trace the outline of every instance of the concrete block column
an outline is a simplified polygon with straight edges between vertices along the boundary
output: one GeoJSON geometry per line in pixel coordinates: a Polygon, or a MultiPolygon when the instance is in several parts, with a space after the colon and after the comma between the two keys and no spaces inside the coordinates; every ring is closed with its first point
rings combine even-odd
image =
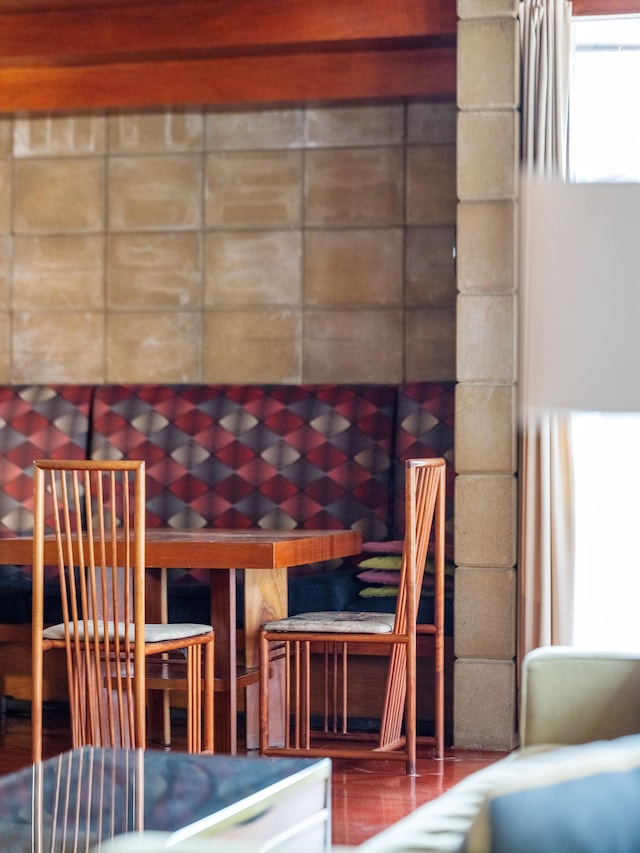
{"type": "Polygon", "coordinates": [[[516,746],[516,679],[515,675],[517,515],[517,423],[516,418],[517,336],[516,261],[520,103],[518,0],[458,0],[457,255],[457,378],[456,423],[455,552],[456,565],[454,711],[454,738],[456,747],[507,750],[516,746]]]}

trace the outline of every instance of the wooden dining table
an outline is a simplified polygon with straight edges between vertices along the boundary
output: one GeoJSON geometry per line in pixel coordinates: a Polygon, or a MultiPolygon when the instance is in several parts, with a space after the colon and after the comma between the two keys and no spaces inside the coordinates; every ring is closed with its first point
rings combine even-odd
{"type": "MultiPolygon", "coordinates": [[[[289,567],[330,560],[361,553],[361,532],[352,530],[226,530],[209,528],[182,530],[167,528],[151,528],[146,531],[147,601],[147,620],[157,622],[166,620],[166,572],[153,571],[159,569],[198,569],[211,571],[211,623],[215,629],[215,673],[216,677],[215,720],[216,752],[236,754],[238,741],[237,724],[239,687],[245,687],[246,745],[248,749],[258,748],[257,670],[260,626],[267,621],[287,616],[287,571],[289,567]],[[237,631],[236,576],[239,569],[244,571],[244,666],[240,668],[238,660],[237,631]]],[[[33,538],[27,537],[0,538],[0,564],[32,565],[33,538]]],[[[53,539],[45,541],[45,563],[57,564],[55,543],[53,539]]],[[[282,733],[274,732],[273,737],[278,740],[282,733]]]]}

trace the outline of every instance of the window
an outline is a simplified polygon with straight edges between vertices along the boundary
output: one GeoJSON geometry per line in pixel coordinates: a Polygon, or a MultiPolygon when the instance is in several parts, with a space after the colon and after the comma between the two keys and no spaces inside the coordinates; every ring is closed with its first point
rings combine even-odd
{"type": "MultiPolygon", "coordinates": [[[[582,413],[574,415],[573,427],[576,482],[576,578],[575,645],[597,648],[640,648],[640,630],[637,616],[640,591],[640,414],[582,413]]],[[[637,95],[640,85],[640,17],[618,17],[612,18],[575,18],[572,25],[574,48],[569,129],[569,171],[573,181],[625,182],[640,181],[640,112],[637,95]]]]}
{"type": "Polygon", "coordinates": [[[638,88],[640,84],[640,17],[619,17],[612,18],[575,18],[572,24],[573,46],[573,62],[570,94],[569,147],[571,181],[640,181],[640,110],[638,106],[638,88]]]}

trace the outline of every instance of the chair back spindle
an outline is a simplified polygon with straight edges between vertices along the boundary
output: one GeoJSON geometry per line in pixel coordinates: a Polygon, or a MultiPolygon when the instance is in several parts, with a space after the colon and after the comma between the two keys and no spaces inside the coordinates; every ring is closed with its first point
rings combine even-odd
{"type": "Polygon", "coordinates": [[[34,762],[41,759],[43,652],[54,647],[65,650],[73,748],[88,745],[100,747],[144,748],[146,744],[146,688],[165,692],[171,689],[186,690],[188,699],[188,751],[202,750],[202,728],[204,724],[204,750],[213,751],[214,634],[212,626],[193,624],[145,624],[145,464],[142,460],[90,461],[40,460],[35,462],[32,667],[33,680],[32,729],[34,762]],[[47,572],[55,572],[60,584],[61,624],[44,627],[45,531],[52,530],[53,543],[47,541],[47,572]],[[203,677],[202,654],[206,657],[203,677]]]}
{"type": "MultiPolygon", "coordinates": [[[[416,626],[420,597],[428,555],[429,544],[433,536],[434,546],[435,574],[444,573],[445,495],[445,467],[431,466],[427,467],[417,464],[415,460],[408,460],[406,469],[405,510],[406,527],[394,630],[397,634],[407,634],[407,644],[394,644],[390,655],[380,733],[380,746],[383,747],[400,739],[408,686],[405,676],[407,665],[407,655],[417,656],[416,643],[416,626]]],[[[444,595],[440,584],[435,584],[434,610],[440,613],[440,625],[444,618],[444,595]]],[[[415,696],[415,689],[408,694],[415,696]]]]}
{"type": "Polygon", "coordinates": [[[76,463],[68,467],[44,467],[43,515],[53,519],[58,558],[57,568],[60,588],[74,745],[85,743],[126,747],[140,746],[145,735],[144,700],[144,462],[131,462],[107,471],[100,467],[78,470],[76,463]]]}
{"type": "Polygon", "coordinates": [[[424,739],[434,745],[436,755],[442,756],[444,747],[444,556],[446,481],[446,464],[444,458],[408,459],[405,464],[405,533],[395,612],[310,612],[267,623],[262,629],[260,640],[260,752],[267,755],[324,755],[339,758],[403,759],[408,774],[415,774],[417,730],[417,618],[429,546],[433,542],[434,579],[433,616],[429,624],[420,624],[420,633],[432,635],[434,640],[434,734],[424,739]],[[349,662],[359,650],[363,654],[385,654],[389,659],[378,734],[359,730],[349,711],[357,683],[348,679],[349,662]],[[270,728],[271,707],[270,682],[279,680],[284,687],[284,744],[272,743],[270,728]],[[324,705],[321,725],[313,725],[311,684],[314,679],[313,651],[322,652],[323,684],[324,705]]]}

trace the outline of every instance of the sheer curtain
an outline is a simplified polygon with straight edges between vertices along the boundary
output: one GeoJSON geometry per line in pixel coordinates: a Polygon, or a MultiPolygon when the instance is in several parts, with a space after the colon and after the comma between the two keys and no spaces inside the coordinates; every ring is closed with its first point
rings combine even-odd
{"type": "MultiPolygon", "coordinates": [[[[574,557],[573,474],[571,450],[571,426],[569,416],[549,413],[535,418],[523,414],[520,467],[520,535],[518,613],[518,659],[537,646],[572,643],[573,638],[574,557]]],[[[523,0],[520,5],[522,73],[522,162],[524,175],[566,180],[567,160],[568,99],[570,72],[572,3],[568,0],[523,0]]],[[[522,357],[526,359],[526,339],[522,348],[522,357]]]]}

